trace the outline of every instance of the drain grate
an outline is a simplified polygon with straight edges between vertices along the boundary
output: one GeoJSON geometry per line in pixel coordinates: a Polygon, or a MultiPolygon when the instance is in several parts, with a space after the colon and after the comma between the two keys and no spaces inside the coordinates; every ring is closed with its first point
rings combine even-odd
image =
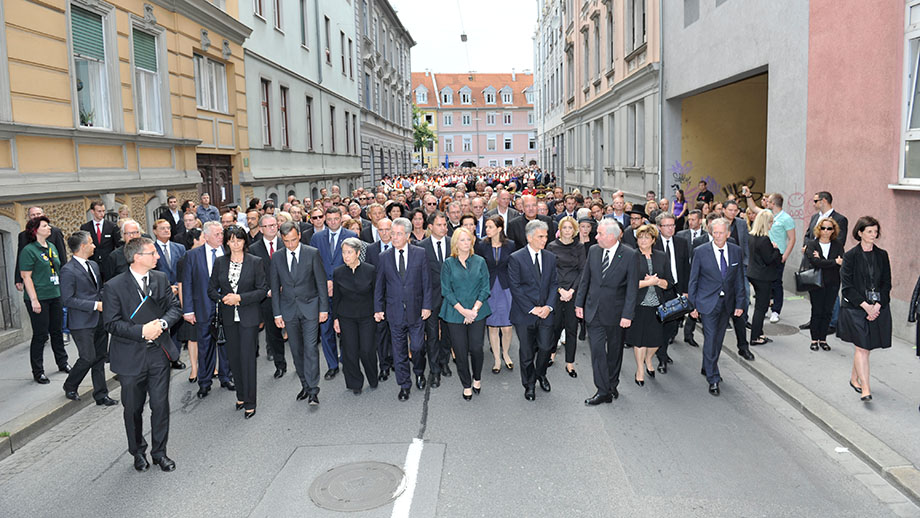
{"type": "Polygon", "coordinates": [[[791,336],[799,333],[798,327],[791,325],[778,323],[774,324],[765,321],[764,326],[764,334],[767,336],[791,336]]]}
{"type": "Polygon", "coordinates": [[[405,474],[401,468],[391,464],[369,461],[346,464],[331,469],[316,478],[309,488],[309,496],[316,505],[322,508],[335,511],[366,511],[385,505],[395,500],[405,489],[405,474]]]}

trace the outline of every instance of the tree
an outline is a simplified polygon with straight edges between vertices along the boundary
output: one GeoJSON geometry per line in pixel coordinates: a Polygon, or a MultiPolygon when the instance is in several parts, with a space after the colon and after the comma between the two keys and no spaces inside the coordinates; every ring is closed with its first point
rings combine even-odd
{"type": "Polygon", "coordinates": [[[413,103],[413,120],[414,142],[415,148],[420,150],[421,162],[424,166],[424,152],[428,145],[433,142],[435,136],[433,132],[429,127],[421,112],[417,106],[413,103]]]}

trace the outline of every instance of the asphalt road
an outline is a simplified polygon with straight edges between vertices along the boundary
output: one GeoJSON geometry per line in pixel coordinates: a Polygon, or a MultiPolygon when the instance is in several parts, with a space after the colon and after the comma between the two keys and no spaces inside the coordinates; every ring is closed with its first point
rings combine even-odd
{"type": "Polygon", "coordinates": [[[354,461],[379,461],[403,467],[413,439],[424,439],[416,447],[418,469],[414,485],[393,503],[347,516],[491,517],[726,516],[855,517],[920,516],[920,511],[852,454],[835,452],[838,444],[730,359],[722,357],[722,397],[711,397],[699,372],[700,352],[678,342],[670,352],[675,362],[667,376],[659,374],[640,388],[631,381],[636,366],[628,349],[617,402],[588,409],[582,401],[594,392],[586,343],[579,348],[577,380],[567,377],[560,362],[550,369],[551,394],[538,389],[536,402],[524,401],[518,369],[493,376],[488,351],[481,394],[464,402],[458,377],[446,378],[439,389],[412,392],[409,402],[398,402],[394,377],[357,397],[345,389],[343,377],[321,382],[320,407],[312,408],[294,398],[300,387],[291,371],[281,380],[273,380],[271,363],[259,358],[258,415],[248,422],[233,407],[235,395],[216,389],[200,402],[182,372],[174,376],[171,388],[171,423],[168,453],[177,463],[178,471],[135,473],[127,451],[121,408],[87,407],[0,463],[0,516],[223,516],[346,516],[317,507],[307,494],[314,479],[331,468],[354,461]]]}

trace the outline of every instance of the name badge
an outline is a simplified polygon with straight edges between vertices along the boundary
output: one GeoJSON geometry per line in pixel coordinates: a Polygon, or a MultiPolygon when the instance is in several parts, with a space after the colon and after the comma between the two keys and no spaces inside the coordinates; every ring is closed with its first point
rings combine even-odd
{"type": "Polygon", "coordinates": [[[59,285],[59,276],[57,275],[51,275],[50,278],[50,282],[54,285],[59,285]]]}

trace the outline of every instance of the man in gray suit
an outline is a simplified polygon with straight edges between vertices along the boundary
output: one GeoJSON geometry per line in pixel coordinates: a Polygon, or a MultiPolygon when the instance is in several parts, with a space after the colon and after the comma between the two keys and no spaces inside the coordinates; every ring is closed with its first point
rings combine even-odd
{"type": "Polygon", "coordinates": [[[326,276],[318,250],[310,246],[301,244],[301,237],[299,226],[291,222],[286,222],[281,226],[280,231],[285,248],[285,252],[272,255],[271,286],[271,301],[276,326],[280,329],[286,329],[294,365],[302,384],[302,388],[296,400],[308,399],[309,405],[318,405],[319,362],[318,339],[319,324],[328,319],[329,303],[327,292],[326,276]]]}

